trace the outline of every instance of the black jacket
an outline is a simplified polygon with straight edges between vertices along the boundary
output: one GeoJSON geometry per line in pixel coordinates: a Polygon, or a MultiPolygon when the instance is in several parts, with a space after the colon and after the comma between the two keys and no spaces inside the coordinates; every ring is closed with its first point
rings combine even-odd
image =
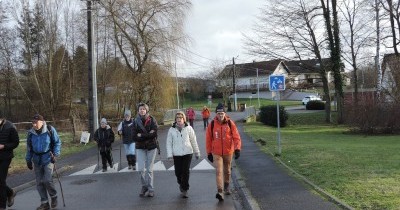
{"type": "Polygon", "coordinates": [[[156,119],[154,117],[147,115],[143,121],[139,115],[135,119],[135,125],[133,135],[135,142],[135,148],[138,149],[144,149],[151,150],[157,148],[157,129],[158,127],[156,119]],[[146,131],[142,131],[144,130],[139,126],[140,122],[142,124],[146,131]],[[136,136],[139,132],[142,136],[140,137],[136,136]],[[150,133],[151,130],[154,130],[154,132],[150,133]]]}
{"type": "Polygon", "coordinates": [[[0,150],[0,159],[4,160],[5,159],[10,159],[14,157],[13,151],[19,144],[19,137],[16,128],[11,122],[4,119],[1,123],[0,126],[0,144],[4,144],[4,148],[0,150]]]}
{"type": "Polygon", "coordinates": [[[115,136],[113,131],[109,125],[108,124],[106,128],[101,128],[97,129],[93,137],[94,137],[94,139],[97,143],[101,151],[105,151],[107,149],[111,148],[111,144],[114,142],[115,136]]]}

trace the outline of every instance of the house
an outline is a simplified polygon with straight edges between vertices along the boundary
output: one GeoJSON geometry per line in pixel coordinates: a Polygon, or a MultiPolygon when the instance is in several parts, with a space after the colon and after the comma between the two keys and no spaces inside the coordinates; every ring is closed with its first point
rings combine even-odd
{"type": "MultiPolygon", "coordinates": [[[[236,88],[237,91],[252,91],[257,90],[257,83],[260,90],[268,90],[269,80],[269,75],[285,75],[286,81],[287,82],[286,87],[301,88],[322,87],[322,82],[319,71],[320,65],[317,59],[304,60],[298,61],[287,61],[279,59],[274,60],[257,62],[232,65],[226,65],[219,75],[220,80],[217,86],[233,86],[233,70],[234,68],[236,88]]],[[[327,74],[328,82],[333,82],[333,77],[329,71],[327,74]]],[[[328,58],[322,61],[329,62],[328,58]]]]}
{"type": "Polygon", "coordinates": [[[398,88],[400,84],[398,84],[400,81],[400,56],[396,56],[395,54],[385,54],[383,58],[382,65],[381,85],[383,91],[388,93],[399,92],[398,88]]]}

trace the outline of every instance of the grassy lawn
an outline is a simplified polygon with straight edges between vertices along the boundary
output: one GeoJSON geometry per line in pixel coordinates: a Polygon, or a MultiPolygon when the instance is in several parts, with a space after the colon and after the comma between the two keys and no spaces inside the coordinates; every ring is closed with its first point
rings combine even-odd
{"type": "MultiPolygon", "coordinates": [[[[289,126],[281,129],[282,160],[289,166],[325,190],[357,209],[400,209],[400,140],[399,136],[369,136],[350,134],[347,128],[342,126],[329,125],[324,123],[324,112],[309,114],[290,114],[288,122],[289,126]]],[[[277,152],[277,132],[276,128],[266,126],[259,123],[250,123],[245,125],[245,131],[256,140],[261,139],[266,142],[266,146],[261,146],[263,151],[269,154],[277,152]]]]}
{"type": "MultiPolygon", "coordinates": [[[[200,110],[204,107],[202,106],[207,106],[210,108],[207,102],[207,100],[203,100],[199,101],[186,101],[183,105],[184,108],[187,108],[191,106],[196,110],[200,110]]],[[[251,101],[249,98],[238,98],[236,103],[240,104],[244,103],[248,106],[254,106],[258,109],[258,102],[257,98],[253,98],[251,101]]],[[[302,105],[301,101],[279,101],[280,105],[285,106],[298,106],[302,105]]],[[[276,105],[276,101],[271,100],[267,99],[260,99],[260,105],[263,106],[272,105],[276,105]]],[[[218,103],[223,101],[222,98],[220,99],[213,99],[213,103],[211,105],[211,110],[215,109],[215,108],[218,104],[218,103]]],[[[233,102],[232,105],[233,107],[233,102]]]]}
{"type": "MultiPolygon", "coordinates": [[[[61,133],[58,133],[62,141],[61,152],[61,159],[71,154],[72,154],[85,150],[94,146],[96,145],[92,141],[86,145],[77,143],[76,142],[72,142],[72,134],[68,133],[64,133],[60,132],[61,133]]],[[[26,139],[26,132],[23,132],[19,134],[21,140],[19,146],[14,150],[14,154],[15,156],[12,161],[10,166],[9,173],[17,173],[24,170],[28,170],[26,167],[25,154],[26,156],[26,140],[22,141],[22,139],[26,139]]]]}

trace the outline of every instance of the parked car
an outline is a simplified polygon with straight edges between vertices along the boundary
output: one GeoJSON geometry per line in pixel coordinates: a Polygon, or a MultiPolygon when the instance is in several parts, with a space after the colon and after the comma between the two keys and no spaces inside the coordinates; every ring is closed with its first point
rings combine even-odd
{"type": "Polygon", "coordinates": [[[322,101],[322,100],[319,96],[311,95],[309,96],[307,96],[302,99],[302,104],[305,105],[310,101],[315,100],[322,101]]]}

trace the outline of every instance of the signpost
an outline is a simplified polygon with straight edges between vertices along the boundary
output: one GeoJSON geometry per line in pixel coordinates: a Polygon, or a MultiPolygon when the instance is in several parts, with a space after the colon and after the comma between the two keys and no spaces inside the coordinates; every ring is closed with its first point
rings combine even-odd
{"type": "Polygon", "coordinates": [[[284,91],[285,89],[285,76],[283,75],[270,75],[269,78],[269,89],[270,91],[274,91],[276,92],[277,100],[276,98],[277,104],[277,137],[278,149],[278,153],[275,155],[280,156],[281,154],[281,147],[280,128],[280,122],[279,105],[280,95],[279,91],[284,91]]]}

